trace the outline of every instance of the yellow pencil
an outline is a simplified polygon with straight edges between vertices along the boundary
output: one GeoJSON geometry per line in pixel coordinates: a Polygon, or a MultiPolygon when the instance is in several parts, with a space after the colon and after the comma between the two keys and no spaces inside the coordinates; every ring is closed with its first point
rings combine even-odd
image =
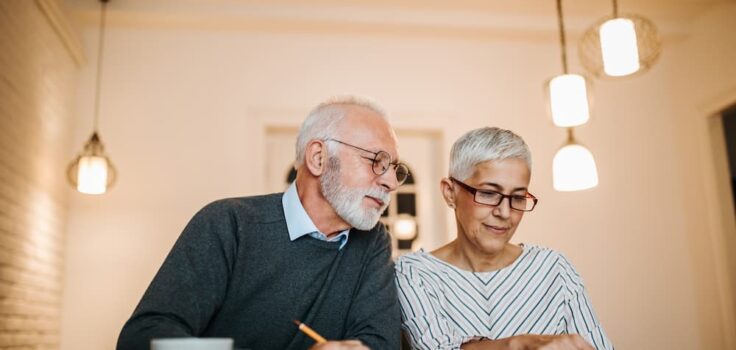
{"type": "Polygon", "coordinates": [[[327,342],[327,340],[305,324],[297,320],[293,320],[294,323],[298,326],[299,330],[306,334],[307,335],[318,343],[322,343],[327,342]]]}

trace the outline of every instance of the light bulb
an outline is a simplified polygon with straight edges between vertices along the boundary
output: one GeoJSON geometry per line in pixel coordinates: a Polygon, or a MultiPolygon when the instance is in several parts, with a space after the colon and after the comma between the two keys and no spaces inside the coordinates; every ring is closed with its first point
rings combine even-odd
{"type": "Polygon", "coordinates": [[[588,189],[597,186],[598,182],[598,176],[595,161],[591,152],[583,146],[578,144],[569,144],[562,147],[556,154],[553,160],[553,186],[558,191],[576,191],[588,189]]]}
{"type": "Polygon", "coordinates": [[[82,193],[89,194],[101,194],[106,193],[108,177],[108,166],[107,161],[104,157],[90,156],[84,156],[79,159],[77,177],[77,190],[82,193]]]}
{"type": "Polygon", "coordinates": [[[414,218],[409,216],[403,216],[405,217],[400,217],[395,220],[393,226],[393,233],[397,239],[402,240],[413,240],[416,236],[416,222],[414,218]]]}
{"type": "Polygon", "coordinates": [[[640,69],[638,46],[634,22],[625,18],[614,18],[603,23],[600,28],[600,40],[604,72],[610,76],[625,76],[636,72],[640,69]]]}
{"type": "Polygon", "coordinates": [[[551,112],[554,124],[560,127],[572,127],[584,124],[589,120],[589,106],[587,92],[586,82],[583,76],[575,74],[563,74],[555,77],[549,81],[548,86],[549,99],[551,112]]]}

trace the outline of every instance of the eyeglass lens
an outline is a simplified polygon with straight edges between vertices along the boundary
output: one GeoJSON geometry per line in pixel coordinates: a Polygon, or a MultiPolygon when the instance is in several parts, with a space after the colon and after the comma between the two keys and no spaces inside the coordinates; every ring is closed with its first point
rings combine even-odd
{"type": "MultiPolygon", "coordinates": [[[[494,192],[485,192],[477,191],[475,196],[475,200],[479,203],[484,204],[495,206],[499,205],[503,200],[506,197],[501,194],[494,192]]],[[[526,211],[532,210],[535,204],[533,200],[525,196],[510,196],[509,199],[511,208],[519,210],[526,211]]]]}
{"type": "MultiPolygon", "coordinates": [[[[379,151],[376,155],[373,162],[373,169],[374,173],[378,175],[382,175],[388,171],[389,167],[392,166],[391,161],[391,157],[388,153],[383,151],[379,151]]],[[[395,170],[398,183],[401,184],[406,180],[409,174],[408,168],[403,164],[395,164],[395,170]]]]}

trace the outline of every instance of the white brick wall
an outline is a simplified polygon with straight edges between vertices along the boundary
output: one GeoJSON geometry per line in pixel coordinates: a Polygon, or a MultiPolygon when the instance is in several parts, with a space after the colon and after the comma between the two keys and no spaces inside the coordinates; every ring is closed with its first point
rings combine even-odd
{"type": "Polygon", "coordinates": [[[58,20],[49,16],[49,5],[52,10],[59,9],[54,1],[2,0],[0,4],[0,349],[58,349],[66,208],[65,166],[69,160],[68,150],[70,134],[70,103],[75,82],[76,67],[58,20]]]}

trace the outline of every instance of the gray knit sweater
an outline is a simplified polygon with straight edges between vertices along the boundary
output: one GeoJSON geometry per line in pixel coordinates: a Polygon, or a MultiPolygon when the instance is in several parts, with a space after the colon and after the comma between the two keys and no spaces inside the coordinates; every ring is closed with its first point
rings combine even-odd
{"type": "Polygon", "coordinates": [[[351,230],[347,245],[338,251],[339,243],[321,241],[305,236],[290,242],[281,201],[282,193],[262,196],[219,200],[207,206],[194,216],[177,241],[134,312],[121,331],[117,346],[118,350],[149,349],[150,339],[169,337],[234,337],[236,348],[261,349],[306,349],[315,342],[298,331],[292,320],[301,320],[328,339],[358,339],[373,349],[399,349],[400,317],[393,275],[390,238],[381,224],[370,231],[351,230]]]}

